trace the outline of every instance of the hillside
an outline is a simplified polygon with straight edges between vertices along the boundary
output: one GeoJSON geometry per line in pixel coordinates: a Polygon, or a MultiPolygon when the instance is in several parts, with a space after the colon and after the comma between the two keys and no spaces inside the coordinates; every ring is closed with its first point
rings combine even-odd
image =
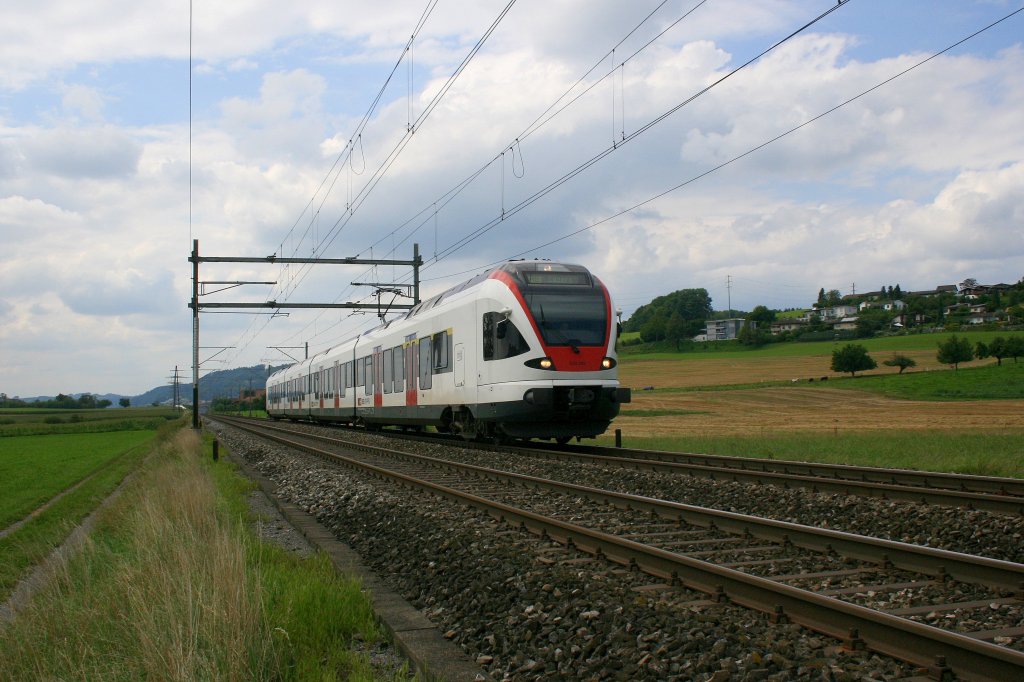
{"type": "MultiPolygon", "coordinates": [[[[252,366],[212,372],[200,378],[200,401],[209,401],[219,397],[237,397],[242,389],[264,389],[266,379],[269,375],[285,366],[256,365],[252,366]]],[[[130,403],[134,406],[142,406],[173,401],[173,386],[164,384],[132,398],[130,403]]],[[[180,397],[183,404],[190,404],[192,400],[192,382],[179,384],[180,397]]]]}

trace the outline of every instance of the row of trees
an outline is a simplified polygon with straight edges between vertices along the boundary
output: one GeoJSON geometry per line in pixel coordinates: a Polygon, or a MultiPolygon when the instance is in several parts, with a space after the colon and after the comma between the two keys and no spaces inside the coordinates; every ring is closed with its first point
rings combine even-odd
{"type": "MultiPolygon", "coordinates": [[[[996,337],[988,344],[979,341],[973,347],[967,338],[952,335],[939,343],[936,358],[940,363],[951,365],[956,371],[959,364],[976,358],[981,359],[995,357],[999,366],[1004,358],[1013,358],[1015,362],[1024,355],[1024,336],[996,337]]],[[[838,372],[848,372],[853,376],[859,371],[865,371],[877,368],[877,363],[868,353],[867,349],[859,344],[848,344],[832,352],[831,370],[838,372]]],[[[892,359],[883,362],[885,366],[898,367],[900,375],[907,368],[916,366],[916,361],[906,355],[895,354],[892,359]]]]}
{"type": "MultiPolygon", "coordinates": [[[[10,408],[25,407],[51,409],[103,409],[113,404],[109,399],[100,399],[90,394],[82,394],[77,399],[69,395],[59,394],[54,398],[30,402],[18,399],[9,398],[5,393],[0,393],[0,408],[10,408]]],[[[128,406],[123,403],[129,399],[121,399],[122,406],[128,406]]]]}

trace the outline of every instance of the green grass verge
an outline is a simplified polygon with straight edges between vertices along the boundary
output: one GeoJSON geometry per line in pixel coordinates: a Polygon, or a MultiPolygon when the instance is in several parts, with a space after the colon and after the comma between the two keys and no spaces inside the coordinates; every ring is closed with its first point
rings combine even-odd
{"type": "Polygon", "coordinates": [[[88,544],[5,630],[0,631],[0,679],[101,679],[362,680],[389,679],[374,673],[365,655],[355,651],[357,641],[373,643],[383,637],[357,581],[338,577],[324,556],[304,560],[257,540],[248,529],[250,519],[245,498],[252,485],[237,476],[231,463],[210,463],[210,442],[202,446],[191,430],[181,429],[169,437],[161,438],[155,451],[122,496],[102,512],[88,544]]]}
{"type": "Polygon", "coordinates": [[[132,431],[112,433],[16,437],[0,439],[0,528],[4,528],[33,511],[59,493],[128,451],[152,439],[156,431],[132,431]]]}
{"type": "MultiPolygon", "coordinates": [[[[951,434],[947,432],[935,432],[886,430],[849,433],[824,431],[738,436],[695,436],[663,438],[642,438],[624,434],[623,443],[624,447],[712,454],[898,468],[1024,478],[1024,452],[1019,431],[951,434]]],[[[614,437],[602,436],[597,441],[603,445],[614,445],[614,437]]],[[[894,415],[894,424],[898,424],[898,415],[894,415]]]]}

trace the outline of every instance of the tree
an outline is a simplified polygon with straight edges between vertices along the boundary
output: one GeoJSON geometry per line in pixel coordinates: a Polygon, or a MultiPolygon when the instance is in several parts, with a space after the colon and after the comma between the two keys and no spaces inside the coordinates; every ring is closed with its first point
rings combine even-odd
{"type": "Polygon", "coordinates": [[[827,306],[833,306],[840,305],[842,300],[842,296],[840,291],[834,289],[828,291],[825,296],[825,302],[827,306]]]}
{"type": "Polygon", "coordinates": [[[987,349],[989,357],[997,357],[997,365],[1001,366],[1002,359],[1007,356],[1006,339],[1000,336],[999,336],[992,339],[987,349]]]}
{"type": "Polygon", "coordinates": [[[876,361],[868,355],[867,349],[863,346],[859,344],[848,344],[842,348],[833,351],[832,355],[831,370],[838,372],[850,372],[852,378],[857,371],[863,371],[873,369],[877,367],[876,361]]]}
{"type": "Polygon", "coordinates": [[[125,408],[131,407],[130,406],[130,399],[128,398],[120,398],[118,402],[119,402],[120,407],[125,408]]]}
{"type": "Polygon", "coordinates": [[[651,318],[644,324],[640,330],[642,340],[648,343],[660,340],[665,337],[666,320],[659,315],[651,318]]]}
{"type": "Polygon", "coordinates": [[[756,323],[748,319],[743,324],[738,335],[738,339],[741,344],[756,347],[764,345],[768,340],[767,335],[762,329],[758,327],[756,323]]]}
{"type": "Polygon", "coordinates": [[[951,365],[957,371],[959,363],[970,361],[973,357],[973,350],[968,339],[959,337],[955,335],[951,335],[945,341],[939,342],[938,347],[937,360],[941,363],[951,365]]]}
{"type": "Polygon", "coordinates": [[[777,311],[770,309],[763,305],[758,305],[748,314],[747,319],[755,322],[759,327],[768,326],[775,321],[777,311]]]}
{"type": "Polygon", "coordinates": [[[667,339],[674,342],[677,351],[679,350],[680,342],[682,339],[687,337],[687,324],[678,311],[672,313],[665,325],[664,331],[667,339]]]}
{"type": "Polygon", "coordinates": [[[899,368],[899,374],[903,373],[905,369],[916,366],[916,361],[910,357],[900,354],[894,354],[893,358],[889,360],[883,361],[883,365],[899,368]]]}
{"type": "Polygon", "coordinates": [[[893,290],[893,296],[895,299],[899,299],[903,296],[902,295],[901,289],[899,284],[896,284],[893,290]]]}
{"type": "Polygon", "coordinates": [[[978,359],[984,359],[990,357],[991,355],[990,347],[983,342],[978,340],[974,348],[974,357],[978,359]]]}
{"type": "Polygon", "coordinates": [[[1024,356],[1024,336],[1018,335],[1007,337],[1005,346],[1006,357],[1013,357],[1015,363],[1017,363],[1019,357],[1024,356]]]}
{"type": "Polygon", "coordinates": [[[820,288],[817,299],[817,307],[824,307],[826,304],[826,296],[824,288],[820,288]]]}

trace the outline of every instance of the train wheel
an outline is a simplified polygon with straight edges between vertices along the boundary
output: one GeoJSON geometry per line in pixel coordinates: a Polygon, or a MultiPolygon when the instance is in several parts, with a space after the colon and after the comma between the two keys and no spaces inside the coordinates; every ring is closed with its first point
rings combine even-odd
{"type": "Polygon", "coordinates": [[[565,445],[571,440],[572,436],[563,436],[555,438],[556,443],[560,445],[565,445]]]}

